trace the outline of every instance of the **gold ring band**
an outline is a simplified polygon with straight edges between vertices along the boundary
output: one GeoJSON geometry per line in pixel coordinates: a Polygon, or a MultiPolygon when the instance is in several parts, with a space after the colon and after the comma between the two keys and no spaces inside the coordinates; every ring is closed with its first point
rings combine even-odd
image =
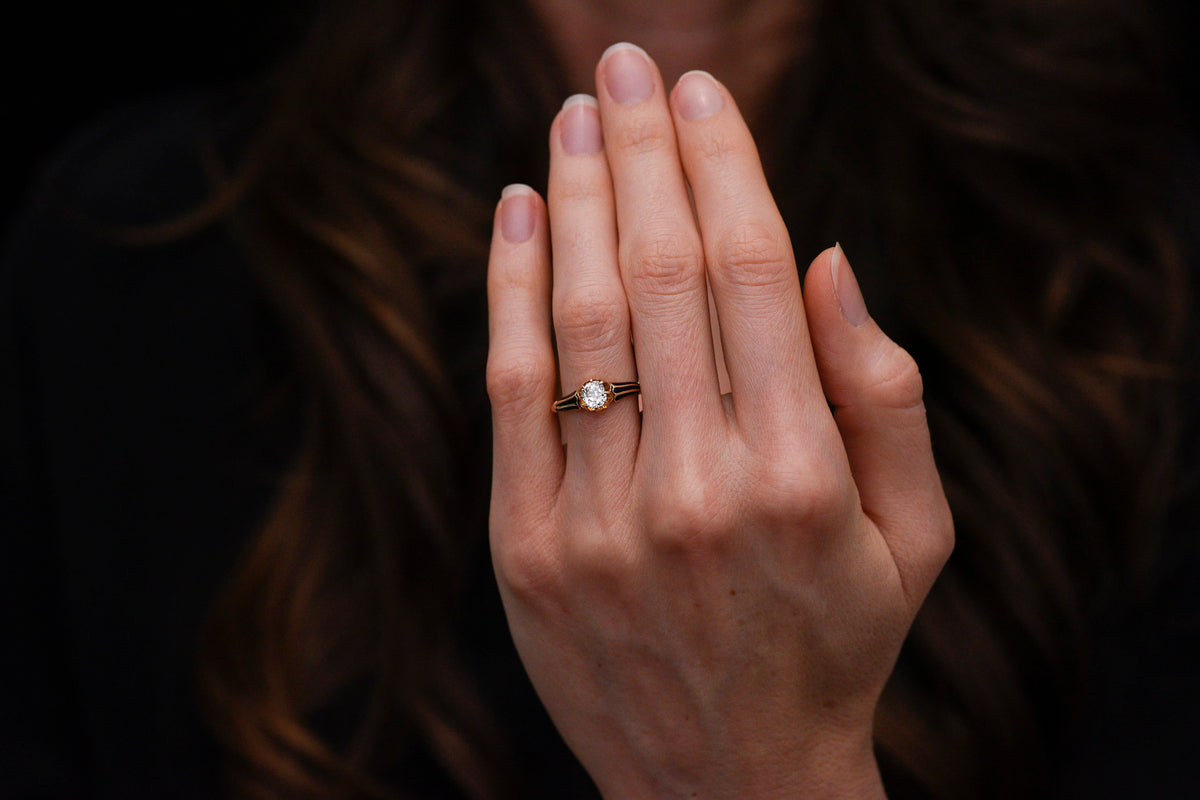
{"type": "Polygon", "coordinates": [[[611,383],[598,379],[588,379],[576,391],[566,395],[552,404],[552,412],[557,413],[561,411],[574,410],[600,411],[608,407],[610,403],[621,397],[638,394],[641,390],[638,381],[611,383]]]}

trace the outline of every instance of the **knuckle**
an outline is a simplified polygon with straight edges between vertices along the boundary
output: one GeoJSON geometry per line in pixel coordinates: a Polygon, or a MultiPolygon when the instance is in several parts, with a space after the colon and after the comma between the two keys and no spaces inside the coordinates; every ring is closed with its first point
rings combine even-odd
{"type": "Polygon", "coordinates": [[[759,223],[741,223],[730,230],[719,242],[717,255],[718,266],[735,283],[752,287],[774,286],[793,279],[796,272],[789,246],[769,226],[759,223]]]}
{"type": "Polygon", "coordinates": [[[618,584],[636,571],[636,559],[632,548],[628,547],[624,539],[603,529],[590,532],[578,532],[569,539],[569,572],[574,576],[601,584],[612,585],[618,584]]]}
{"type": "Polygon", "coordinates": [[[840,519],[846,508],[848,494],[846,485],[834,470],[810,464],[803,459],[777,457],[767,462],[751,482],[755,488],[755,506],[768,518],[786,522],[789,527],[816,530],[824,529],[830,523],[840,519]]]}
{"type": "Polygon", "coordinates": [[[943,501],[935,528],[933,551],[931,555],[931,559],[935,566],[940,569],[949,559],[954,549],[956,538],[955,525],[949,504],[943,501]]]}
{"type": "Polygon", "coordinates": [[[583,346],[590,350],[602,350],[617,346],[628,333],[628,310],[625,298],[599,286],[581,285],[566,291],[554,308],[554,322],[557,335],[573,347],[583,346]]]}
{"type": "Polygon", "coordinates": [[[672,147],[675,141],[674,129],[664,120],[644,117],[630,120],[625,124],[616,127],[613,145],[616,150],[638,154],[649,153],[672,147]]]}
{"type": "Polygon", "coordinates": [[[560,175],[555,182],[553,196],[551,201],[555,206],[566,205],[592,205],[599,201],[607,200],[607,190],[592,177],[580,175],[560,175]]]}
{"type": "Polygon", "coordinates": [[[948,504],[943,497],[941,502],[934,510],[922,535],[909,546],[913,553],[908,557],[909,565],[909,573],[914,577],[903,579],[906,593],[914,610],[919,607],[925,596],[952,555],[955,544],[955,528],[953,518],[948,504]]]}
{"type": "Polygon", "coordinates": [[[695,146],[702,158],[715,164],[720,165],[738,155],[740,148],[734,140],[714,130],[710,133],[704,134],[696,141],[695,146]]]}
{"type": "Polygon", "coordinates": [[[652,512],[649,516],[649,536],[660,548],[669,550],[711,548],[725,539],[729,528],[720,498],[721,492],[717,486],[711,482],[699,480],[681,480],[674,482],[669,489],[658,492],[652,502],[652,512]]]}
{"type": "Polygon", "coordinates": [[[528,263],[518,258],[493,256],[489,262],[488,281],[488,291],[492,294],[524,298],[535,294],[541,279],[537,270],[530,269],[528,263]]]}
{"type": "Polygon", "coordinates": [[[522,411],[527,410],[531,404],[542,400],[546,393],[546,387],[551,377],[542,360],[533,353],[510,353],[502,357],[493,355],[489,356],[485,373],[487,391],[492,404],[499,416],[511,409],[522,411]]]}
{"type": "Polygon", "coordinates": [[[875,406],[900,410],[917,409],[923,407],[923,380],[917,363],[907,351],[892,343],[882,350],[872,366],[870,379],[865,392],[870,403],[875,406]]]}
{"type": "Polygon", "coordinates": [[[633,244],[628,260],[632,282],[638,291],[646,294],[670,296],[692,288],[703,275],[704,263],[698,242],[689,237],[677,234],[663,234],[647,237],[633,244]]]}
{"type": "Polygon", "coordinates": [[[803,518],[814,521],[819,520],[823,521],[840,516],[845,509],[849,495],[846,484],[832,469],[807,470],[804,486],[799,493],[798,509],[803,518]]]}
{"type": "Polygon", "coordinates": [[[514,596],[526,604],[539,603],[558,595],[561,590],[561,569],[548,548],[535,546],[531,541],[495,550],[495,567],[498,581],[514,596]]]}

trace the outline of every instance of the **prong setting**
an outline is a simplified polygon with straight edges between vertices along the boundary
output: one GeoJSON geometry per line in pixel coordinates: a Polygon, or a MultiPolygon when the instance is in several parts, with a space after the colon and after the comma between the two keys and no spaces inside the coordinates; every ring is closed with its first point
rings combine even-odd
{"type": "Polygon", "coordinates": [[[599,379],[589,379],[576,392],[581,409],[594,412],[604,410],[613,399],[612,386],[599,379]]]}

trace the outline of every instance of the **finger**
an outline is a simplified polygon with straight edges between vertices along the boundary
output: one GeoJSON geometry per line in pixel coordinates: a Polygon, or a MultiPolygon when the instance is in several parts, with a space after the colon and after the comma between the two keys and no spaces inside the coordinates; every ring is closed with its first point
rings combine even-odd
{"type": "MultiPolygon", "coordinates": [[[[611,180],[603,148],[599,111],[595,98],[579,95],[568,99],[551,128],[548,199],[553,261],[553,313],[563,394],[577,390],[586,381],[626,382],[637,379],[630,334],[629,312],[617,261],[617,234],[611,180]]],[[[567,443],[567,475],[581,469],[593,485],[628,480],[639,437],[638,405],[635,399],[624,399],[597,413],[584,410],[564,412],[560,421],[567,443]]]]}
{"type": "Polygon", "coordinates": [[[562,448],[558,423],[550,409],[555,396],[556,372],[551,337],[550,303],[551,289],[549,245],[545,209],[535,192],[527,186],[516,185],[505,188],[495,216],[488,272],[489,351],[487,365],[487,386],[492,405],[494,453],[493,510],[498,499],[520,516],[543,514],[553,503],[562,474],[562,448]]]}
{"type": "Polygon", "coordinates": [[[773,436],[786,427],[795,428],[797,419],[815,419],[827,424],[828,416],[811,350],[799,280],[788,233],[768,187],[752,136],[727,91],[706,72],[685,73],[673,90],[671,99],[681,159],[693,194],[717,315],[738,425],[773,436]]]}
{"type": "Polygon", "coordinates": [[[696,441],[695,432],[709,433],[724,419],[713,353],[701,242],[694,221],[677,149],[674,128],[658,69],[641,49],[622,43],[607,50],[596,71],[606,151],[613,181],[619,239],[619,258],[631,315],[632,333],[644,400],[643,435],[676,444],[696,441]]]}
{"type": "Polygon", "coordinates": [[[823,252],[810,266],[805,281],[805,299],[810,329],[823,388],[832,405],[864,511],[882,533],[899,571],[911,609],[915,612],[953,548],[953,525],[933,457],[923,401],[920,375],[913,359],[882,332],[869,316],[853,273],[839,246],[823,252]]]}

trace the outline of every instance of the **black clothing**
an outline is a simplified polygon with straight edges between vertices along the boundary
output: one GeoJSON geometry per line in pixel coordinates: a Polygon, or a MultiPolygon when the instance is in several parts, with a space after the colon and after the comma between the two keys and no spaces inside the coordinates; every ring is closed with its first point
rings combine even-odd
{"type": "MultiPolygon", "coordinates": [[[[216,748],[200,721],[191,686],[196,632],[215,594],[254,529],[289,456],[289,443],[254,440],[246,417],[281,370],[282,337],[263,306],[240,253],[218,225],[166,245],[129,245],[112,236],[119,226],[167,220],[196,206],[208,189],[198,153],[201,138],[236,139],[241,118],[203,98],[123,110],[94,127],[48,170],[31,203],[11,231],[0,286],[0,593],[0,797],[214,797],[220,794],[216,748]]],[[[1157,604],[1113,633],[1112,663],[1098,692],[1092,735],[1080,738],[1076,762],[1064,769],[1063,797],[1183,797],[1200,795],[1200,753],[1192,723],[1200,713],[1196,657],[1187,647],[1200,641],[1197,555],[1190,553],[1157,604]]],[[[471,666],[521,755],[532,798],[587,797],[595,792],[536,701],[510,642],[484,553],[476,580],[471,666]]],[[[412,787],[447,786],[431,761],[412,769],[412,787]]]]}
{"type": "Polygon", "coordinates": [[[229,243],[215,231],[159,248],[122,246],[104,226],[168,220],[204,196],[204,179],[191,142],[203,125],[198,103],[126,111],[93,128],[47,174],[8,246],[2,290],[4,439],[3,566],[4,615],[13,617],[5,651],[5,723],[6,796],[213,796],[217,760],[194,709],[189,661],[200,620],[255,520],[268,487],[234,468],[237,399],[264,370],[251,286],[229,243]]]}

